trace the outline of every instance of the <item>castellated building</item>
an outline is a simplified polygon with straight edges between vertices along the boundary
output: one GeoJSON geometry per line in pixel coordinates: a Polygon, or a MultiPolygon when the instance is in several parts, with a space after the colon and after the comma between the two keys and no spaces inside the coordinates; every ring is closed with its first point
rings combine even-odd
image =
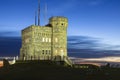
{"type": "Polygon", "coordinates": [[[59,61],[63,60],[68,59],[67,56],[67,33],[68,19],[64,17],[57,16],[55,17],[51,17],[49,20],[49,21],[48,25],[44,26],[42,26],[32,25],[22,30],[22,46],[20,50],[20,59],[23,60],[52,60],[59,61]]]}

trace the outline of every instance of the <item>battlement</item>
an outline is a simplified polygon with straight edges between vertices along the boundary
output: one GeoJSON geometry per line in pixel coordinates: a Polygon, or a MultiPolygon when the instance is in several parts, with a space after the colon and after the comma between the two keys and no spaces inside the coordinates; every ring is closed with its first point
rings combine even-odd
{"type": "Polygon", "coordinates": [[[50,24],[54,27],[59,26],[60,27],[64,26],[62,27],[67,27],[68,25],[68,19],[65,17],[58,16],[54,17],[51,17],[49,20],[49,24],[50,24]]]}

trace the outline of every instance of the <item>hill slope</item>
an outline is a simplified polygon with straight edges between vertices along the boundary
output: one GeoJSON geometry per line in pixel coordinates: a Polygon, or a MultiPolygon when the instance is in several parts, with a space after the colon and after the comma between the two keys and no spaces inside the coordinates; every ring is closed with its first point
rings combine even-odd
{"type": "Polygon", "coordinates": [[[104,79],[106,80],[117,77],[117,78],[113,80],[115,80],[120,77],[117,75],[116,75],[112,77],[111,76],[110,74],[106,74],[106,72],[104,71],[100,71],[100,69],[96,70],[98,69],[78,69],[65,66],[59,65],[55,62],[49,61],[30,61],[22,62],[20,61],[15,64],[10,66],[9,66],[5,68],[1,68],[0,71],[0,80],[99,80],[104,79]]]}

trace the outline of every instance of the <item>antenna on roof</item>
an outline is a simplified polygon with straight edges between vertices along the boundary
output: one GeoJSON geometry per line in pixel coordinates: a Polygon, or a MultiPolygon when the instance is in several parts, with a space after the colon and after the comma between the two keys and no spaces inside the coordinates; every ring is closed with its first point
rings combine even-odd
{"type": "Polygon", "coordinates": [[[38,26],[40,26],[40,0],[38,0],[38,26]]]}
{"type": "Polygon", "coordinates": [[[37,11],[35,11],[35,25],[37,25],[37,20],[36,22],[37,16],[37,11]]]}
{"type": "Polygon", "coordinates": [[[47,24],[47,4],[45,4],[45,8],[44,13],[45,24],[47,24]]]}

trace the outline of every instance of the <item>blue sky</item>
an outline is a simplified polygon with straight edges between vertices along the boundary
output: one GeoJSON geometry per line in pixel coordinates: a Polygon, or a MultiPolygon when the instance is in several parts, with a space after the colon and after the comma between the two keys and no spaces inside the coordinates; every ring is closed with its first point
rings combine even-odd
{"type": "MultiPolygon", "coordinates": [[[[104,50],[120,50],[120,36],[119,38],[120,30],[120,0],[41,0],[41,25],[45,25],[44,12],[44,7],[46,3],[48,8],[47,15],[48,20],[51,16],[63,16],[67,17],[69,21],[68,32],[68,36],[80,36],[79,38],[73,37],[71,38],[75,39],[75,38],[81,42],[81,40],[90,42],[90,44],[88,43],[76,45],[74,47],[78,49],[95,49],[103,51],[104,50]],[[81,38],[82,36],[82,40],[81,38]]],[[[4,41],[3,37],[10,37],[8,38],[16,37],[20,37],[21,35],[21,30],[25,28],[30,25],[34,24],[34,19],[35,11],[37,10],[38,6],[38,0],[0,0],[0,35],[1,43],[5,42],[4,41]]],[[[16,52],[13,52],[17,54],[18,54],[20,45],[19,40],[18,43],[19,47],[18,47],[16,52]]],[[[3,49],[4,44],[1,44],[0,48],[3,49]]],[[[5,52],[2,49],[1,51],[2,53],[1,54],[5,52]]],[[[11,46],[13,45],[11,44],[10,44],[11,46]]]]}

